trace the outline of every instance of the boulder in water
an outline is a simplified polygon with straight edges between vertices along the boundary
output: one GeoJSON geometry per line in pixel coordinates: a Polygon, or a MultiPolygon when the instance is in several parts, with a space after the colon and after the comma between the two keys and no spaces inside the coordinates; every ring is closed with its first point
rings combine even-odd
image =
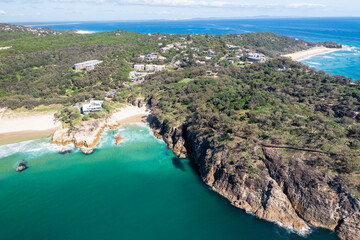
{"type": "Polygon", "coordinates": [[[116,144],[116,145],[120,145],[120,144],[123,140],[123,138],[119,136],[115,136],[116,144]]]}
{"type": "Polygon", "coordinates": [[[93,148],[81,147],[80,149],[83,154],[88,155],[92,154],[94,151],[94,149],[93,148]]]}

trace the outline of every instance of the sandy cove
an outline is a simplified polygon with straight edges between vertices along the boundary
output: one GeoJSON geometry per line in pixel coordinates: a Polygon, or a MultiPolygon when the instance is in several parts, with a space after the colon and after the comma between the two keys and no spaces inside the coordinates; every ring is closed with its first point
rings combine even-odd
{"type": "Polygon", "coordinates": [[[56,111],[41,112],[25,111],[15,111],[9,110],[2,108],[4,109],[0,109],[0,145],[5,144],[34,139],[43,137],[47,137],[53,134],[57,130],[61,128],[61,123],[55,120],[54,115],[56,111]]]}
{"type": "Polygon", "coordinates": [[[141,108],[129,105],[112,114],[112,115],[107,118],[103,119],[93,119],[83,122],[82,126],[77,126],[71,129],[69,128],[63,128],[56,131],[53,136],[51,143],[61,145],[67,145],[72,143],[78,148],[95,148],[100,140],[100,136],[106,127],[112,128],[120,125],[120,124],[136,122],[145,122],[150,112],[146,107],[141,107],[141,108]]]}
{"type": "Polygon", "coordinates": [[[313,56],[325,54],[337,51],[346,50],[348,50],[352,47],[343,45],[343,47],[341,48],[327,48],[323,46],[315,47],[305,50],[296,52],[294,53],[283,55],[281,56],[285,57],[289,57],[293,60],[296,61],[300,61],[313,57],[313,56]]]}

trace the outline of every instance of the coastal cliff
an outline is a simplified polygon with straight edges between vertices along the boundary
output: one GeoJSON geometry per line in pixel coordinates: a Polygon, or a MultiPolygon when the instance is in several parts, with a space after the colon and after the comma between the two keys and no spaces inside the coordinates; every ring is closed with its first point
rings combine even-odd
{"type": "Polygon", "coordinates": [[[267,147],[255,142],[249,142],[241,138],[233,146],[222,146],[204,137],[188,124],[183,124],[172,128],[166,123],[159,121],[157,117],[152,117],[151,123],[155,136],[162,137],[169,147],[178,155],[187,153],[197,167],[202,180],[215,191],[227,199],[235,206],[268,221],[276,222],[287,228],[293,229],[301,234],[305,234],[310,230],[310,226],[321,227],[335,231],[339,238],[352,240],[360,239],[360,215],[359,201],[352,197],[336,176],[329,172],[324,172],[310,165],[312,160],[323,157],[320,153],[307,153],[300,151],[290,152],[286,150],[267,147]],[[245,147],[252,153],[251,157],[259,172],[254,172],[244,166],[234,164],[234,160],[243,157],[240,150],[245,147]]]}

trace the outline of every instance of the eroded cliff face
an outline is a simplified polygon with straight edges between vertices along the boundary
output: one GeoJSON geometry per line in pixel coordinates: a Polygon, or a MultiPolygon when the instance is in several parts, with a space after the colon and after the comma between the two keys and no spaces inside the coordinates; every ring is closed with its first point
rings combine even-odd
{"type": "Polygon", "coordinates": [[[293,155],[290,161],[284,161],[279,150],[264,147],[263,151],[265,155],[264,161],[270,174],[278,183],[281,187],[283,192],[287,195],[297,213],[306,221],[312,225],[326,228],[337,231],[338,236],[344,239],[360,239],[360,212],[359,201],[351,196],[341,184],[337,176],[331,173],[321,172],[310,166],[306,165],[307,159],[322,156],[318,154],[314,154],[306,155],[302,152],[293,155]]]}
{"type": "Polygon", "coordinates": [[[349,194],[334,174],[323,172],[306,164],[308,158],[322,157],[319,153],[315,154],[305,154],[299,151],[289,157],[288,152],[284,160],[285,150],[263,147],[257,144],[250,145],[254,164],[261,171],[254,174],[229,160],[239,158],[239,154],[236,150],[240,145],[235,145],[230,148],[220,147],[198,134],[191,126],[185,125],[172,127],[160,122],[154,117],[151,124],[155,133],[159,138],[162,134],[164,140],[175,152],[179,156],[179,149],[182,154],[187,153],[197,166],[202,179],[207,185],[230,201],[235,206],[268,221],[278,222],[301,233],[306,232],[309,228],[308,224],[334,230],[341,239],[360,240],[360,214],[359,201],[349,194]]]}

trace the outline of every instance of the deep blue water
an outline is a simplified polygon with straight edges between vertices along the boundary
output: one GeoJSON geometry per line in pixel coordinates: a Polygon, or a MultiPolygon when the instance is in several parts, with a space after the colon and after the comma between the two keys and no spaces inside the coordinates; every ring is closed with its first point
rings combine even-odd
{"type": "Polygon", "coordinates": [[[360,78],[360,18],[308,18],[304,19],[238,19],[216,20],[200,20],[156,21],[100,22],[53,23],[35,23],[37,24],[21,23],[41,27],[47,26],[51,28],[60,30],[67,29],[77,29],[98,32],[107,31],[111,31],[119,29],[144,33],[149,32],[155,32],[181,34],[197,34],[204,33],[217,34],[240,33],[267,31],[316,42],[325,41],[332,41],[356,47],[350,51],[344,51],[317,56],[303,61],[306,64],[319,70],[324,70],[329,73],[345,75],[356,80],[360,78]]]}

